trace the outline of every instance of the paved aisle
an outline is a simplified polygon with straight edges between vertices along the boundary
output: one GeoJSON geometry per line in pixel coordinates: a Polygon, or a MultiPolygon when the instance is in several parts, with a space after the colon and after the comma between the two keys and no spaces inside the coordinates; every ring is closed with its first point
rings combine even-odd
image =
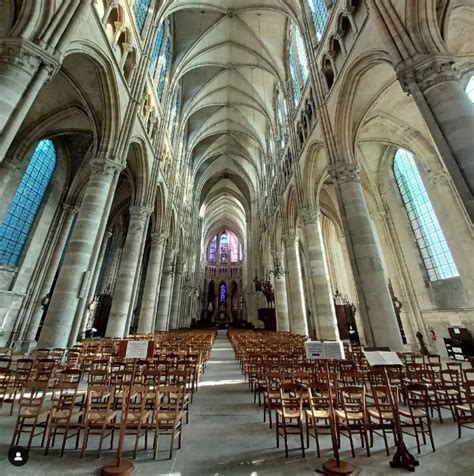
{"type": "MultiPolygon", "coordinates": [[[[309,461],[302,464],[301,458],[297,454],[285,461],[284,451],[276,449],[274,431],[270,431],[267,424],[262,422],[263,412],[253,402],[253,396],[249,391],[225,331],[220,331],[216,339],[198,391],[191,406],[190,423],[184,427],[182,450],[176,453],[169,468],[172,475],[190,475],[241,474],[250,475],[255,472],[259,474],[314,474],[309,461]],[[309,471],[304,471],[305,465],[309,471]]],[[[165,461],[161,461],[160,474],[167,469],[165,461]]],[[[144,464],[140,473],[147,472],[148,465],[144,464]]]]}

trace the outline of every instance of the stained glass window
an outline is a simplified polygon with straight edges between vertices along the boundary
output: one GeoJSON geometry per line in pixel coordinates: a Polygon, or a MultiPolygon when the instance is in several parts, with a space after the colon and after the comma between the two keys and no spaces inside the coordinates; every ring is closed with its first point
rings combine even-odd
{"type": "Polygon", "coordinates": [[[290,53],[289,57],[290,61],[290,72],[291,80],[294,96],[294,100],[295,104],[298,104],[301,98],[301,93],[298,78],[296,58],[295,51],[293,47],[290,48],[290,53]]]}
{"type": "Polygon", "coordinates": [[[474,104],[474,76],[472,76],[469,81],[466,87],[465,91],[472,103],[474,104]]]}
{"type": "Polygon", "coordinates": [[[223,283],[222,283],[219,288],[219,303],[222,304],[226,304],[227,300],[227,292],[226,285],[223,283]]]}
{"type": "Polygon", "coordinates": [[[229,245],[231,262],[236,264],[239,260],[239,240],[233,233],[229,233],[229,245]]]}
{"type": "Polygon", "coordinates": [[[317,39],[320,40],[324,32],[328,19],[328,11],[324,0],[308,0],[309,6],[311,10],[313,22],[316,34],[317,39]]]}
{"type": "Polygon", "coordinates": [[[164,55],[162,64],[160,74],[159,80],[157,88],[157,92],[160,99],[162,98],[166,79],[168,70],[170,51],[170,38],[168,37],[166,41],[165,47],[163,55],[164,55]]]}
{"type": "Polygon", "coordinates": [[[173,142],[177,124],[178,120],[178,114],[180,103],[180,96],[179,91],[177,91],[175,97],[171,118],[172,129],[171,132],[171,142],[173,142]]]}
{"type": "Polygon", "coordinates": [[[135,0],[133,7],[133,11],[137,25],[139,31],[142,32],[144,27],[145,22],[148,12],[150,6],[151,0],[135,0]]]}
{"type": "Polygon", "coordinates": [[[286,112],[286,103],[280,90],[277,98],[277,111],[278,127],[280,139],[280,145],[283,146],[285,141],[285,131],[284,126],[285,128],[286,112]]]}
{"type": "Polygon", "coordinates": [[[295,35],[298,54],[302,80],[305,82],[308,76],[308,62],[306,53],[303,39],[298,29],[295,27],[295,35]]]}
{"type": "Polygon", "coordinates": [[[393,166],[395,177],[419,249],[430,280],[435,281],[459,276],[458,271],[424,185],[415,162],[413,154],[406,150],[400,148],[396,153],[393,166]]]}
{"type": "Polygon", "coordinates": [[[0,263],[9,265],[16,266],[19,259],[44,197],[47,188],[55,168],[57,159],[54,145],[51,140],[45,139],[39,142],[37,146],[0,227],[0,263]]]}
{"type": "Polygon", "coordinates": [[[225,232],[221,234],[220,245],[220,260],[223,264],[227,262],[228,254],[228,238],[226,233],[225,232]]]}
{"type": "Polygon", "coordinates": [[[159,57],[165,30],[165,24],[163,23],[160,28],[157,34],[151,55],[150,67],[149,68],[152,75],[154,75],[157,65],[159,57]]]}
{"type": "Polygon", "coordinates": [[[217,241],[217,234],[211,241],[209,247],[209,260],[210,262],[214,262],[216,261],[217,241]]]}

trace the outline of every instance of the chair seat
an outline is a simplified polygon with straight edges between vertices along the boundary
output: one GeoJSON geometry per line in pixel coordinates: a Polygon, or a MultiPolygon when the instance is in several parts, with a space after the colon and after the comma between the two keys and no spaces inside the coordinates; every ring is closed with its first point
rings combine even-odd
{"type": "Polygon", "coordinates": [[[456,409],[464,412],[471,413],[471,408],[467,405],[456,405],[456,409]]]}
{"type": "Polygon", "coordinates": [[[81,415],[83,413],[81,410],[73,409],[63,409],[57,410],[53,409],[51,412],[51,418],[58,419],[66,419],[72,417],[81,415]]]}
{"type": "Polygon", "coordinates": [[[393,420],[394,416],[393,416],[392,412],[380,412],[376,410],[371,410],[370,408],[369,412],[370,416],[381,419],[386,420],[393,420]]]}
{"type": "Polygon", "coordinates": [[[285,418],[299,418],[301,414],[300,414],[299,410],[279,409],[278,408],[277,412],[279,415],[285,418]]]}
{"type": "Polygon", "coordinates": [[[87,417],[89,421],[94,422],[102,422],[104,421],[109,422],[114,419],[117,413],[116,411],[112,411],[108,412],[93,412],[89,413],[87,417]]]}
{"type": "Polygon", "coordinates": [[[321,419],[328,419],[330,415],[329,416],[329,411],[325,410],[314,410],[313,412],[310,410],[306,410],[306,416],[307,414],[308,418],[321,419]]]}
{"type": "Polygon", "coordinates": [[[335,410],[336,416],[341,419],[346,420],[350,420],[355,421],[364,419],[363,418],[363,413],[361,412],[347,412],[347,416],[346,413],[342,410],[335,410]]]}
{"type": "Polygon", "coordinates": [[[411,418],[412,416],[416,418],[424,418],[427,416],[425,411],[421,409],[413,409],[411,414],[409,411],[400,410],[399,413],[402,416],[406,417],[411,418]]]}
{"type": "Polygon", "coordinates": [[[137,421],[143,422],[147,420],[151,412],[147,411],[142,411],[144,412],[132,412],[127,414],[127,421],[130,422],[139,422],[137,421]]]}
{"type": "Polygon", "coordinates": [[[276,391],[271,391],[269,392],[268,393],[268,398],[273,399],[280,399],[280,393],[276,391]]]}
{"type": "Polygon", "coordinates": [[[42,410],[38,411],[38,408],[34,408],[22,407],[20,410],[19,415],[22,417],[31,418],[40,417],[38,418],[43,418],[47,417],[50,413],[50,410],[42,410]]]}

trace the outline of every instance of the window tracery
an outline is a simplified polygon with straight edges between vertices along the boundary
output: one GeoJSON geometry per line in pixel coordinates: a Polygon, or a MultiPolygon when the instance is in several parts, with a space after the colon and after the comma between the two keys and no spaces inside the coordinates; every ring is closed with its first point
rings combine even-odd
{"type": "Polygon", "coordinates": [[[421,255],[430,280],[435,281],[460,276],[451,253],[420,175],[413,154],[404,149],[398,149],[395,155],[393,166],[395,178],[421,255]]]}
{"type": "Polygon", "coordinates": [[[42,203],[57,162],[56,148],[50,139],[43,139],[38,144],[14,196],[9,208],[0,227],[0,263],[9,265],[16,266],[42,203]]]}

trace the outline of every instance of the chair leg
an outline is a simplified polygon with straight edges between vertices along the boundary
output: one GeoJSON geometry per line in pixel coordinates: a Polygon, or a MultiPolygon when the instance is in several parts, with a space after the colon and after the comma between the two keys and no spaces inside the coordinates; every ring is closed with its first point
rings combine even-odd
{"type": "Polygon", "coordinates": [[[303,431],[303,425],[301,419],[299,419],[300,440],[301,444],[302,453],[303,459],[305,456],[304,442],[303,431]]]}

